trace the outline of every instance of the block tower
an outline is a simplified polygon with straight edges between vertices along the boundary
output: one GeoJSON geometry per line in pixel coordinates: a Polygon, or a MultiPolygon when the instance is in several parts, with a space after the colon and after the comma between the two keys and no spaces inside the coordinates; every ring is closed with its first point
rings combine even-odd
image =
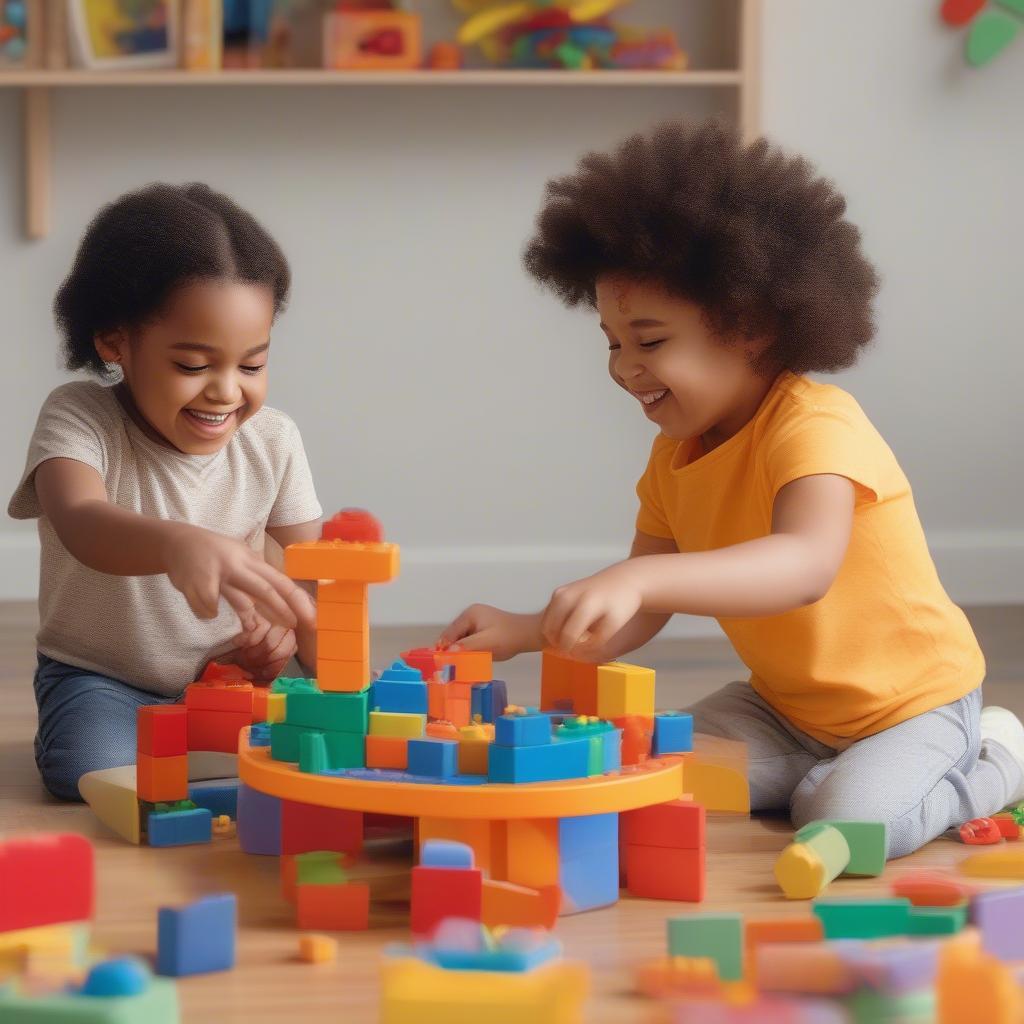
{"type": "Polygon", "coordinates": [[[318,581],[317,662],[317,682],[323,692],[359,692],[370,684],[369,635],[367,592],[368,584],[387,582],[397,576],[399,564],[398,545],[384,542],[381,524],[365,510],[345,509],[324,524],[320,540],[290,545],[285,551],[285,571],[292,579],[318,581]]]}

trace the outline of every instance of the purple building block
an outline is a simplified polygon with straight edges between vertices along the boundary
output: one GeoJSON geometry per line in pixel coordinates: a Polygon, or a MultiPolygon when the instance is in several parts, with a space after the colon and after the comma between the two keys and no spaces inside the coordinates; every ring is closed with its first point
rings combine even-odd
{"type": "Polygon", "coordinates": [[[239,787],[237,807],[237,832],[240,846],[244,853],[277,856],[282,852],[282,802],[279,798],[264,794],[241,783],[239,787]]]}
{"type": "Polygon", "coordinates": [[[1012,961],[1024,959],[1024,887],[986,892],[976,896],[971,903],[971,919],[980,931],[983,948],[1000,959],[1012,961]]]}

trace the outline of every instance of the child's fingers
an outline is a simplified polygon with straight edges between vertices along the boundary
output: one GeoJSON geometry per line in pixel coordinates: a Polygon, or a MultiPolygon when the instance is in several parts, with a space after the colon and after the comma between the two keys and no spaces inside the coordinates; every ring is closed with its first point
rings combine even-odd
{"type": "Polygon", "coordinates": [[[456,642],[462,643],[463,639],[477,632],[475,612],[474,608],[467,608],[456,619],[445,628],[438,640],[438,646],[447,647],[456,642]]]}
{"type": "Polygon", "coordinates": [[[569,653],[582,640],[589,635],[589,631],[596,618],[596,611],[591,602],[584,600],[575,606],[557,631],[555,641],[557,648],[569,653]]]}
{"type": "Polygon", "coordinates": [[[284,588],[294,588],[294,583],[262,562],[263,569],[256,567],[239,570],[230,583],[250,597],[258,612],[271,622],[293,629],[298,622],[295,613],[275,585],[279,579],[284,588]],[[272,574],[272,578],[268,578],[267,573],[272,574]]]}
{"type": "Polygon", "coordinates": [[[204,585],[194,585],[185,588],[182,592],[194,614],[200,619],[207,620],[215,618],[218,612],[218,600],[219,594],[215,585],[211,583],[204,585]]]}

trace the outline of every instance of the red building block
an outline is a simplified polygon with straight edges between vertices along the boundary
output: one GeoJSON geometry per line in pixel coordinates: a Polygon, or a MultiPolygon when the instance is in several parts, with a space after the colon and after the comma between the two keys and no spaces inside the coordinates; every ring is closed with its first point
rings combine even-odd
{"type": "Polygon", "coordinates": [[[418,648],[408,650],[401,653],[401,659],[412,668],[417,669],[422,673],[424,680],[429,680],[437,670],[438,664],[435,656],[437,652],[431,648],[418,648]]]}
{"type": "Polygon", "coordinates": [[[238,737],[240,730],[252,723],[252,711],[218,711],[206,709],[190,708],[188,712],[188,750],[193,751],[220,751],[230,753],[238,753],[238,737]]]}
{"type": "Polygon", "coordinates": [[[619,824],[624,831],[626,845],[652,846],[679,849],[692,849],[705,846],[706,820],[705,808],[690,800],[675,800],[622,813],[619,824]]]}
{"type": "Polygon", "coordinates": [[[233,664],[223,664],[211,661],[206,666],[198,682],[216,684],[225,684],[252,680],[253,676],[240,666],[233,664]]]}
{"type": "Polygon", "coordinates": [[[47,834],[0,841],[0,933],[47,925],[90,920],[94,913],[94,860],[92,844],[85,838],[74,834],[47,834]]]}
{"type": "Polygon", "coordinates": [[[170,757],[155,757],[141,752],[137,754],[136,775],[136,789],[138,798],[149,803],[171,802],[188,799],[188,761],[187,754],[170,757]]]}
{"type": "Polygon", "coordinates": [[[705,896],[705,849],[673,849],[661,847],[626,845],[626,888],[631,895],[645,898],[701,902],[705,896]]]}
{"type": "Polygon", "coordinates": [[[169,757],[187,754],[188,750],[187,737],[187,709],[179,704],[141,706],[137,712],[137,751],[156,757],[169,757]]]}
{"type": "Polygon", "coordinates": [[[362,849],[363,837],[363,812],[316,806],[283,799],[281,825],[282,841],[281,854],[292,854],[319,851],[328,851],[357,853],[362,849]]]}
{"type": "Polygon", "coordinates": [[[481,920],[483,879],[481,868],[464,869],[417,866],[412,869],[411,906],[411,930],[416,937],[430,937],[438,924],[447,917],[459,917],[477,921],[481,920]]]}
{"type": "Polygon", "coordinates": [[[366,883],[345,883],[336,885],[298,884],[296,891],[297,924],[299,928],[315,930],[346,931],[367,930],[369,922],[370,889],[366,883]]]}
{"type": "Polygon", "coordinates": [[[186,687],[185,694],[185,705],[190,710],[211,710],[225,712],[246,712],[251,716],[253,708],[253,684],[249,682],[239,682],[228,685],[200,683],[196,682],[186,687]]]}

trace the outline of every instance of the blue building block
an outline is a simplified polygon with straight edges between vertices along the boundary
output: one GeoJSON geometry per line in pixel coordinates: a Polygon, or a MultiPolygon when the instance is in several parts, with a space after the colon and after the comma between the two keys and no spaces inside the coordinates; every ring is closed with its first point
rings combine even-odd
{"type": "Polygon", "coordinates": [[[619,897],[619,817],[616,812],[597,815],[561,818],[559,822],[559,881],[563,898],[563,913],[576,913],[616,903],[619,897]]]}
{"type": "Polygon", "coordinates": [[[622,729],[613,729],[603,735],[603,771],[606,773],[621,770],[621,751],[622,729]]]}
{"type": "Polygon", "coordinates": [[[413,775],[446,778],[457,775],[458,751],[458,743],[450,740],[428,738],[426,739],[410,739],[407,746],[408,760],[407,772],[413,775]]]}
{"type": "Polygon", "coordinates": [[[426,684],[421,681],[392,680],[381,677],[371,685],[371,707],[377,711],[428,714],[428,693],[426,684]]]}
{"type": "Polygon", "coordinates": [[[421,844],[419,865],[424,866],[458,868],[472,868],[474,864],[474,856],[472,848],[466,844],[452,840],[430,839],[421,844]]]}
{"type": "Polygon", "coordinates": [[[655,715],[652,754],[656,756],[671,753],[693,751],[693,721],[691,713],[662,712],[655,715]]]}
{"type": "Polygon", "coordinates": [[[250,727],[249,740],[250,747],[267,747],[271,745],[271,740],[270,723],[266,722],[255,723],[250,727]]]}
{"type": "Polygon", "coordinates": [[[495,723],[508,705],[507,686],[504,680],[493,680],[489,682],[473,685],[471,693],[471,714],[474,718],[479,715],[481,720],[488,723],[495,723]]]}
{"type": "Polygon", "coordinates": [[[180,908],[160,908],[158,912],[158,929],[157,974],[176,977],[227,970],[234,966],[235,958],[237,899],[233,893],[225,893],[206,897],[180,908]]]}
{"type": "Polygon", "coordinates": [[[240,846],[245,854],[279,856],[282,850],[282,802],[280,798],[263,793],[242,783],[239,787],[237,810],[237,832],[240,846]]]}
{"type": "Polygon", "coordinates": [[[543,745],[510,747],[492,744],[489,751],[488,782],[523,783],[587,777],[590,746],[588,737],[543,745]]]}
{"type": "Polygon", "coordinates": [[[103,961],[94,965],[90,970],[83,985],[79,991],[81,995],[104,998],[112,998],[138,995],[146,991],[150,984],[150,971],[146,964],[137,958],[130,956],[121,956],[103,961]]]}
{"type": "Polygon", "coordinates": [[[390,666],[382,672],[378,678],[380,680],[390,681],[423,682],[423,676],[421,671],[410,666],[402,660],[398,659],[390,666]]]}
{"type": "Polygon", "coordinates": [[[197,808],[190,810],[174,811],[162,813],[150,813],[147,819],[147,833],[149,845],[153,847],[169,847],[211,842],[212,836],[212,814],[207,808],[197,808]]]}
{"type": "Polygon", "coordinates": [[[188,799],[199,807],[208,809],[213,816],[228,815],[233,819],[237,818],[238,795],[240,783],[238,779],[228,779],[189,783],[188,799]]]}
{"type": "Polygon", "coordinates": [[[526,714],[504,714],[498,717],[495,724],[495,744],[506,747],[528,746],[550,744],[552,740],[552,728],[549,716],[539,712],[531,711],[526,714]]]}

